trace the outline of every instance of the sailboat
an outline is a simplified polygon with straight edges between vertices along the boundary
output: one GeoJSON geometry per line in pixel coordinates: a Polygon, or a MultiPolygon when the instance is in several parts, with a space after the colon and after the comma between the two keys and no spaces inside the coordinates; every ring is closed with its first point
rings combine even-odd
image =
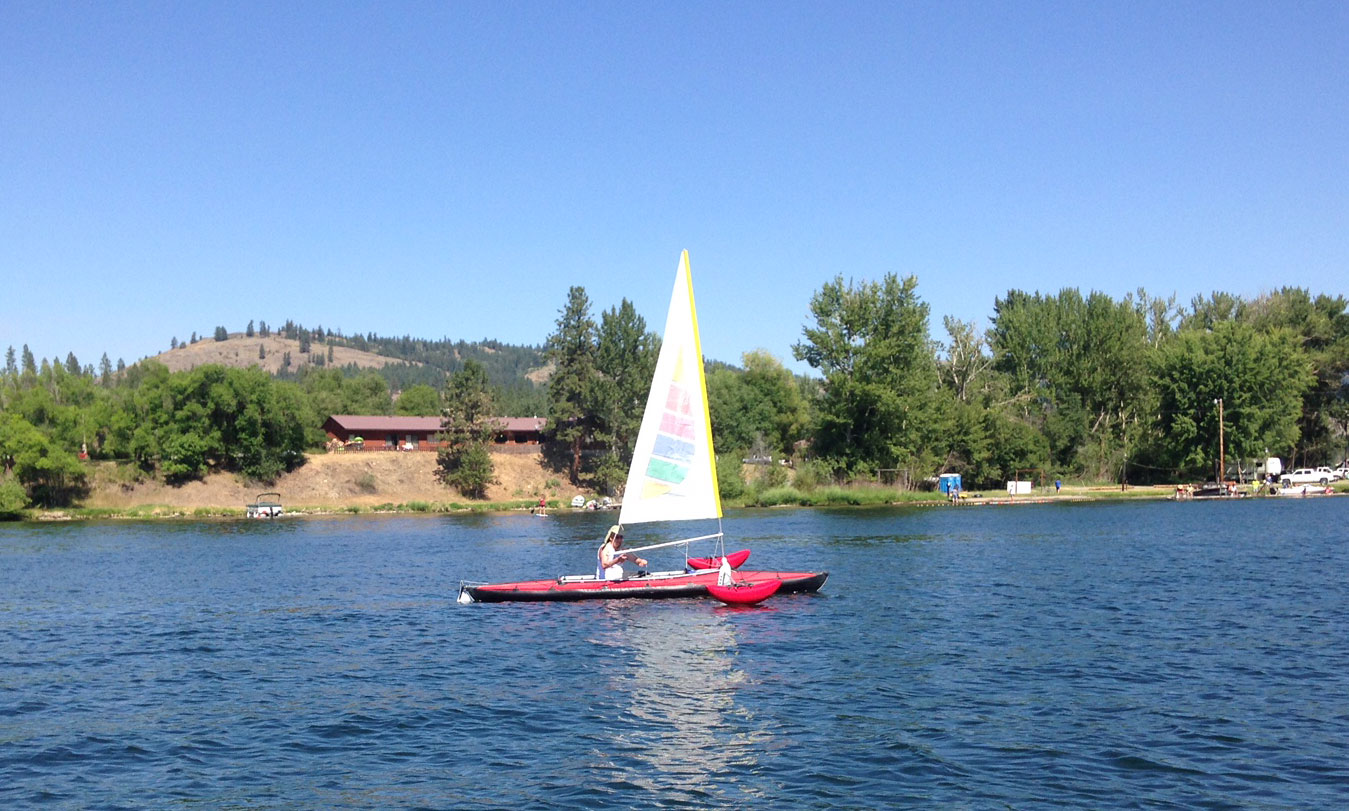
{"type": "Polygon", "coordinates": [[[722,516],[703,365],[688,254],[685,250],[680,257],[660,350],[629,472],[619,517],[620,526],[660,522],[717,521],[717,532],[624,550],[629,554],[666,547],[684,546],[686,565],[683,570],[639,573],[619,580],[605,580],[592,575],[575,575],[510,583],[461,585],[459,602],[566,601],[593,599],[691,597],[712,594],[726,602],[756,602],[771,593],[816,592],[825,582],[828,572],[736,571],[749,553],[744,550],[726,555],[721,524],[722,516]],[[704,542],[715,543],[715,556],[688,558],[689,545],[704,542]]]}

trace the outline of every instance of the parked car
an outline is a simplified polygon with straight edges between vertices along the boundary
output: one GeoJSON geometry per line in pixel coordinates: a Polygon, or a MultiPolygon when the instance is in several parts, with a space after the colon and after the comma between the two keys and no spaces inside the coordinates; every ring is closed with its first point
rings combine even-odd
{"type": "Polygon", "coordinates": [[[1315,469],[1311,468],[1300,468],[1285,474],[1280,478],[1280,484],[1284,487],[1309,484],[1318,484],[1325,486],[1335,478],[1328,468],[1315,469]]]}
{"type": "Polygon", "coordinates": [[[1333,471],[1339,479],[1349,479],[1349,463],[1343,464],[1339,467],[1334,469],[1333,471]]]}

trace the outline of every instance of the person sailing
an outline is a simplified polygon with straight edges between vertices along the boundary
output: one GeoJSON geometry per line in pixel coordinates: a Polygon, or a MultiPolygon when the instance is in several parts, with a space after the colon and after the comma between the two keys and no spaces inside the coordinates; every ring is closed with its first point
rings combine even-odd
{"type": "Polygon", "coordinates": [[[647,566],[647,560],[621,551],[623,537],[620,525],[614,525],[607,531],[604,543],[599,549],[597,555],[597,563],[596,578],[602,580],[621,580],[624,575],[622,563],[631,560],[639,566],[647,566]]]}

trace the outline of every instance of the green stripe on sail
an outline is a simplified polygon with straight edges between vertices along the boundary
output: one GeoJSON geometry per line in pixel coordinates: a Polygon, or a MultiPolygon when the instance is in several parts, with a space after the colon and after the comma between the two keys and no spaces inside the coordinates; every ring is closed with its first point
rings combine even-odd
{"type": "Polygon", "coordinates": [[[646,472],[647,477],[661,481],[677,484],[683,482],[688,472],[688,465],[681,466],[662,459],[653,458],[648,465],[646,472]]]}

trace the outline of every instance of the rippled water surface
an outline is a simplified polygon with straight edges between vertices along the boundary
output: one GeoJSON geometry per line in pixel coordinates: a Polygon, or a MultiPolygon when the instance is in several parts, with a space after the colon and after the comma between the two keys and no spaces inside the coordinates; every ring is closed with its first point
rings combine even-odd
{"type": "Polygon", "coordinates": [[[1339,808],[1349,804],[1349,532],[1349,498],[1314,500],[735,513],[724,522],[731,546],[754,550],[747,568],[828,569],[831,577],[819,595],[778,596],[757,609],[730,609],[708,600],[459,606],[457,583],[587,572],[609,516],[346,518],[245,522],[0,525],[0,807],[426,808],[934,807],[1339,808]]]}

